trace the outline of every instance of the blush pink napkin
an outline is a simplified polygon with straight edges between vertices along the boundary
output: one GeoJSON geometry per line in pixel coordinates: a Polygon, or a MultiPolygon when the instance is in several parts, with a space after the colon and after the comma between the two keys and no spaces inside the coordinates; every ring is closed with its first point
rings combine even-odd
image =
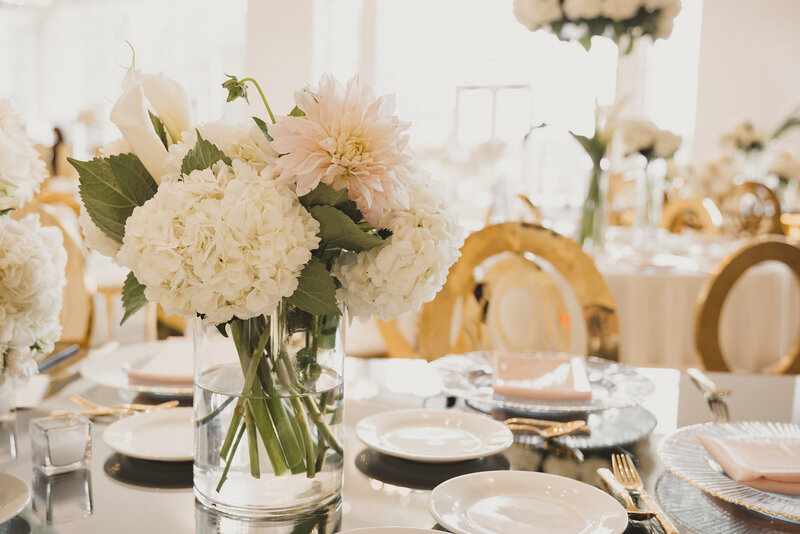
{"type": "Polygon", "coordinates": [[[129,382],[136,385],[185,387],[193,385],[193,346],[192,342],[183,338],[170,338],[161,343],[158,352],[140,368],[128,370],[128,376],[129,382]]]}
{"type": "Polygon", "coordinates": [[[495,351],[494,393],[514,397],[548,401],[575,400],[591,399],[591,389],[586,373],[583,358],[564,355],[539,355],[510,353],[495,351]]]}
{"type": "Polygon", "coordinates": [[[724,470],[729,477],[736,481],[760,490],[793,495],[800,495],[800,442],[757,442],[734,437],[728,438],[717,438],[709,436],[699,435],[698,439],[712,457],[724,470]]]}

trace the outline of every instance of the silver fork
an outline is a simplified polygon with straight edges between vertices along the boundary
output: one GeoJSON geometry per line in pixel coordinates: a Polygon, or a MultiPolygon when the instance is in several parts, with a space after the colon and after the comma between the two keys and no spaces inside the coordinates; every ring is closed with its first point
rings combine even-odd
{"type": "Polygon", "coordinates": [[[687,373],[694,383],[702,393],[706,400],[711,413],[713,422],[718,423],[724,423],[729,421],[729,413],[727,404],[724,399],[728,397],[731,393],[731,389],[719,389],[711,379],[704,373],[698,369],[694,368],[689,368],[687,373]]]}
{"type": "Polygon", "coordinates": [[[656,519],[664,530],[666,534],[679,534],[679,532],[661,508],[655,501],[646,491],[640,476],[630,457],[624,454],[614,454],[612,457],[612,466],[614,475],[624,488],[638,497],[643,502],[647,509],[653,511],[656,519]]]}
{"type": "Polygon", "coordinates": [[[722,397],[710,396],[706,399],[711,412],[713,423],[726,423],[729,419],[729,412],[727,404],[722,397]]]}

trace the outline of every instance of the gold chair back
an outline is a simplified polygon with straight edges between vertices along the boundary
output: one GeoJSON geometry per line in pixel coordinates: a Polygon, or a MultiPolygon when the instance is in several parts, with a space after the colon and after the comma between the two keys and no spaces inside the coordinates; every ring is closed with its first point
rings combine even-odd
{"type": "Polygon", "coordinates": [[[64,290],[61,316],[62,332],[61,343],[77,343],[83,348],[88,348],[91,341],[94,313],[94,297],[96,293],[96,282],[89,268],[88,252],[84,246],[76,222],[65,221],[52,206],[33,202],[21,209],[12,212],[12,216],[19,218],[31,213],[38,214],[42,225],[58,227],[62,233],[64,246],[67,253],[66,277],[67,281],[64,290]]]}
{"type": "MultiPolygon", "coordinates": [[[[548,273],[543,273],[541,268],[530,256],[538,257],[547,262],[563,277],[576,296],[586,322],[588,343],[587,353],[612,360],[618,360],[619,329],[613,298],[605,282],[591,259],[571,240],[539,225],[521,222],[513,222],[489,226],[469,236],[461,250],[462,256],[451,269],[446,284],[434,300],[423,307],[420,315],[418,340],[419,352],[426,359],[434,359],[449,353],[483,348],[494,342],[486,328],[487,319],[492,320],[492,295],[509,271],[524,272],[531,291],[539,293],[540,299],[556,319],[555,323],[544,328],[551,330],[551,338],[557,347],[563,347],[569,340],[569,316],[560,293],[548,273]],[[475,273],[484,270],[480,281],[476,280],[475,273]],[[489,267],[485,267],[487,260],[494,261],[489,267]]],[[[528,326],[532,329],[541,327],[543,320],[528,326]]]]}
{"type": "MultiPolygon", "coordinates": [[[[749,268],[766,261],[775,261],[782,262],[790,268],[800,284],[800,248],[788,242],[785,238],[776,236],[765,236],[747,245],[726,259],[707,283],[698,303],[695,328],[695,344],[704,366],[707,370],[725,372],[730,371],[722,353],[719,337],[720,327],[720,319],[725,301],[735,283],[749,268]]],[[[799,334],[792,347],[768,372],[774,373],[800,373],[800,336],[799,334]]]]}
{"type": "Polygon", "coordinates": [[[783,235],[783,229],[781,223],[781,208],[779,200],[773,191],[763,184],[755,182],[744,182],[733,187],[723,195],[720,201],[720,207],[723,217],[723,225],[730,232],[736,235],[749,235],[749,236],[774,234],[783,235]]]}
{"type": "Polygon", "coordinates": [[[708,234],[719,234],[722,223],[722,215],[717,207],[710,198],[685,198],[666,203],[663,210],[661,226],[672,233],[681,233],[685,230],[692,230],[708,234]]]}

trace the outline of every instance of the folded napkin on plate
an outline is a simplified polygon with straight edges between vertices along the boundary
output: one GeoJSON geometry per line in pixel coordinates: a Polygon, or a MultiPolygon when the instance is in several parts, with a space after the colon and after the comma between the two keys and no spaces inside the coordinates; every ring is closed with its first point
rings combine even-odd
{"type": "Polygon", "coordinates": [[[538,400],[583,400],[591,398],[591,389],[587,376],[583,358],[564,355],[532,355],[495,352],[494,393],[503,395],[538,400]]]}
{"type": "Polygon", "coordinates": [[[729,477],[738,482],[760,490],[793,495],[800,495],[800,442],[774,442],[756,441],[733,437],[727,438],[717,438],[699,434],[698,438],[710,455],[724,470],[729,477]]]}
{"type": "Polygon", "coordinates": [[[140,368],[128,370],[128,376],[129,382],[134,385],[169,386],[176,386],[180,387],[191,386],[193,382],[193,346],[191,342],[183,338],[171,338],[161,342],[157,353],[140,368]]]}

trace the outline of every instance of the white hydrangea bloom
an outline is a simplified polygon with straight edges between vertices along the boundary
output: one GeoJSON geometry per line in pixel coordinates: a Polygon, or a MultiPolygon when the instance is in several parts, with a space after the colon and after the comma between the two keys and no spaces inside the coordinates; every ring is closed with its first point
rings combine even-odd
{"type": "Polygon", "coordinates": [[[441,194],[434,194],[429,185],[421,181],[414,181],[409,186],[410,208],[393,210],[383,217],[380,226],[391,230],[392,234],[385,242],[369,251],[358,253],[347,253],[341,256],[334,265],[333,273],[342,284],[337,293],[338,300],[345,302],[350,314],[363,320],[372,315],[388,320],[416,310],[424,303],[433,299],[446,280],[449,269],[460,255],[460,248],[464,240],[464,232],[454,215],[447,210],[441,194]]]}
{"type": "Polygon", "coordinates": [[[563,4],[563,9],[566,17],[572,20],[583,19],[592,19],[600,17],[602,0],[565,0],[563,4]]]}
{"type": "Polygon", "coordinates": [[[234,159],[231,167],[218,162],[213,169],[192,172],[180,181],[162,182],[155,196],[136,209],[126,223],[123,245],[117,259],[133,271],[137,279],[146,286],[146,299],[162,304],[167,313],[191,316],[201,312],[210,322],[223,323],[234,317],[244,319],[272,312],[281,298],[290,296],[297,287],[297,277],[319,243],[317,222],[300,204],[291,187],[277,183],[271,166],[260,172],[240,159],[234,159]]]}
{"type": "Polygon", "coordinates": [[[37,215],[29,215],[18,221],[8,216],[0,217],[0,371],[17,375],[32,375],[37,370],[36,355],[49,353],[62,333],[59,319],[62,303],[62,290],[66,282],[65,272],[67,259],[60,230],[54,227],[42,227],[37,215]]]}
{"type": "Polygon", "coordinates": [[[516,19],[530,30],[534,31],[546,25],[559,20],[563,18],[564,14],[562,11],[559,0],[514,0],[513,11],[516,19]]]}
{"type": "Polygon", "coordinates": [[[17,116],[8,100],[0,98],[0,211],[21,207],[33,198],[47,174],[45,163],[40,158],[38,153],[33,144],[25,135],[22,129],[17,116]]]}
{"type": "Polygon", "coordinates": [[[721,144],[726,147],[736,150],[746,151],[763,149],[766,144],[766,139],[763,133],[757,129],[750,121],[743,121],[724,134],[721,139],[721,144]]]}
{"type": "Polygon", "coordinates": [[[680,147],[682,142],[682,137],[666,130],[658,130],[656,133],[653,149],[653,156],[659,158],[671,158],[680,147]]]}
{"type": "MultiPolygon", "coordinates": [[[[111,258],[115,258],[121,246],[116,242],[105,234],[93,221],[87,211],[81,200],[80,205],[79,223],[86,243],[89,248],[94,250],[103,255],[111,258]]],[[[106,157],[131,152],[129,145],[123,138],[112,140],[100,149],[100,155],[106,157]]]]}
{"type": "Polygon", "coordinates": [[[642,0],[603,0],[600,11],[602,15],[616,21],[626,20],[631,18],[636,15],[639,10],[642,6],[642,0]]]}
{"type": "Polygon", "coordinates": [[[654,35],[654,39],[666,39],[670,37],[674,27],[674,20],[680,12],[681,8],[681,0],[649,0],[657,4],[658,14],[656,21],[656,30],[654,35]]]}
{"type": "MultiPolygon", "coordinates": [[[[278,154],[272,147],[263,133],[254,122],[238,123],[232,123],[224,121],[218,121],[202,125],[197,128],[203,138],[212,143],[233,160],[241,160],[259,172],[273,164],[278,154]]],[[[197,142],[197,131],[193,129],[182,133],[182,141],[171,145],[165,166],[168,174],[162,180],[169,181],[176,181],[180,176],[180,170],[184,158],[197,142]]]]}
{"type": "Polygon", "coordinates": [[[640,153],[644,154],[651,158],[671,158],[680,146],[683,138],[666,130],[659,129],[652,121],[639,119],[628,119],[619,122],[615,128],[615,137],[623,146],[625,155],[640,153]]]}

